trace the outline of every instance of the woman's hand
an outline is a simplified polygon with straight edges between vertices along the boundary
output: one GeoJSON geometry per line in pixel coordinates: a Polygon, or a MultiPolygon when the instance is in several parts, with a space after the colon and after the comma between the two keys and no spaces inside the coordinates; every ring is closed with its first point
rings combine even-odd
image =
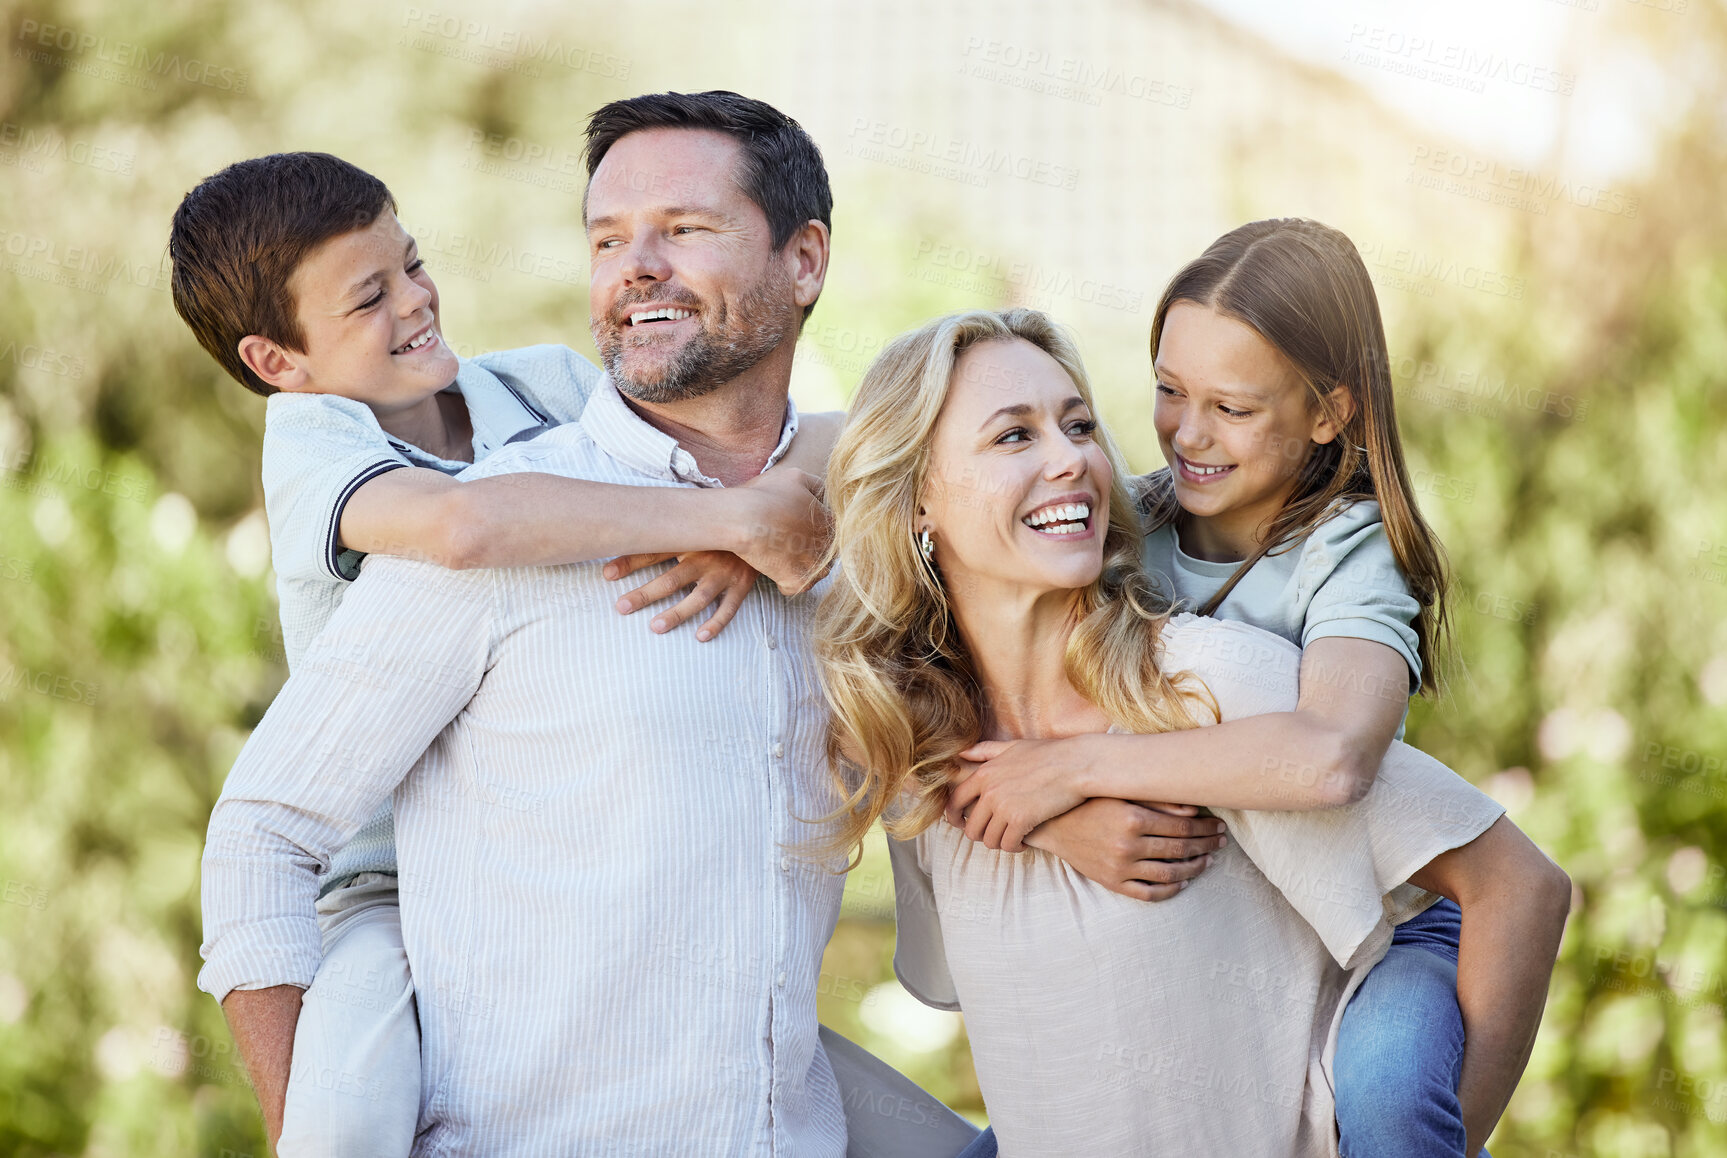
{"type": "Polygon", "coordinates": [[[1080,805],[1088,796],[1077,784],[1082,761],[1075,739],[983,741],[960,753],[963,775],[951,785],[946,813],[949,822],[965,829],[967,836],[991,848],[1012,852],[1023,851],[1025,836],[1043,823],[1080,805]]]}
{"type": "Polygon", "coordinates": [[[609,580],[619,580],[647,566],[678,558],[677,565],[621,596],[615,607],[624,616],[675,594],[693,584],[693,589],[671,608],[656,615],[649,625],[656,634],[670,631],[718,600],[720,604],[697,631],[697,640],[705,642],[713,638],[730,622],[758,576],[758,571],[731,552],[705,551],[676,556],[669,554],[641,554],[618,557],[607,564],[602,574],[609,580]]]}

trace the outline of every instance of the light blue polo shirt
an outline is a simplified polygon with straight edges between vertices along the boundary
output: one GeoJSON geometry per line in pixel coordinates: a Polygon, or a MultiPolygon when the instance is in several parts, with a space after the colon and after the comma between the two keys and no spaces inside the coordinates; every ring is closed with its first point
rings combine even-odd
{"type": "MultiPolygon", "coordinates": [[[[267,399],[262,473],[286,660],[291,671],[334,613],[359,568],[363,555],[339,548],[338,529],[345,504],[363,484],[390,470],[419,465],[454,475],[472,464],[438,457],[385,433],[366,404],[329,394],[277,393],[267,399]]],[[[448,388],[466,401],[472,424],[474,461],[479,461],[509,443],[578,418],[603,373],[572,349],[559,345],[542,345],[491,353],[460,361],[457,378],[448,388]]],[[[321,890],[325,893],[361,871],[396,872],[392,817],[387,804],[334,859],[321,890]]]]}
{"type": "MultiPolygon", "coordinates": [[[[1343,506],[1296,545],[1259,559],[1213,614],[1218,618],[1242,621],[1278,635],[1303,648],[1319,637],[1352,637],[1380,642],[1402,654],[1411,672],[1410,692],[1419,688],[1421,669],[1418,637],[1412,625],[1420,609],[1397,563],[1385,533],[1378,502],[1363,499],[1343,506]]],[[[1160,579],[1181,610],[1195,610],[1204,605],[1238,568],[1239,562],[1212,562],[1192,557],[1182,550],[1174,526],[1168,524],[1146,535],[1141,558],[1148,573],[1160,579]]],[[[1403,739],[1402,722],[1395,738],[1403,739]]]]}

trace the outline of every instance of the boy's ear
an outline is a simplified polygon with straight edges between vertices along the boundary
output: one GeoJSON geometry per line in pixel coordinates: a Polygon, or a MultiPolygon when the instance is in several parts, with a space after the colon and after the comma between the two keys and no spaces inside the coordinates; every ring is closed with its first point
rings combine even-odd
{"type": "Polygon", "coordinates": [[[253,334],[240,339],[237,349],[242,362],[264,382],[280,391],[290,392],[304,387],[307,377],[297,357],[272,340],[253,334]]]}
{"type": "Polygon", "coordinates": [[[1329,394],[1330,409],[1335,418],[1328,416],[1325,409],[1318,407],[1310,440],[1320,445],[1327,444],[1339,436],[1355,414],[1355,402],[1351,388],[1347,384],[1339,383],[1329,394]]]}

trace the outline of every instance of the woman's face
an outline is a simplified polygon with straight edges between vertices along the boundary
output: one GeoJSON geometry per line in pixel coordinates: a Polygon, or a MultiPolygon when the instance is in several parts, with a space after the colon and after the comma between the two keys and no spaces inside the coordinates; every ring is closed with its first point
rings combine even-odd
{"type": "Polygon", "coordinates": [[[947,397],[933,433],[929,470],[916,527],[932,534],[935,561],[951,596],[962,598],[985,587],[1040,592],[1088,586],[1101,574],[1112,473],[1106,454],[1093,436],[1097,422],[1067,373],[1054,358],[1026,340],[1015,338],[977,343],[958,357],[947,397]]]}

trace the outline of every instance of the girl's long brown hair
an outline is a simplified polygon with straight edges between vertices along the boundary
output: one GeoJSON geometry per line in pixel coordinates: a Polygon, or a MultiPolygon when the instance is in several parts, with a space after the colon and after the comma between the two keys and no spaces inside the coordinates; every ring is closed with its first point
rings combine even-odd
{"type": "MultiPolygon", "coordinates": [[[[1212,615],[1241,578],[1265,555],[1292,548],[1349,501],[1372,499],[1379,504],[1388,542],[1420,608],[1415,621],[1423,692],[1436,694],[1441,684],[1434,659],[1447,651],[1449,570],[1442,546],[1418,510],[1398,434],[1387,344],[1373,283],[1355,246],[1342,232],[1306,218],[1279,218],[1249,223],[1225,234],[1174,277],[1160,299],[1152,323],[1150,347],[1154,366],[1169,308],[1178,301],[1193,302],[1250,326],[1294,366],[1323,414],[1337,423],[1336,390],[1346,387],[1356,406],[1332,442],[1312,446],[1298,475],[1296,487],[1259,544],[1199,613],[1212,615]]],[[[1147,479],[1140,499],[1150,531],[1183,519],[1167,467],[1147,479]]]]}

